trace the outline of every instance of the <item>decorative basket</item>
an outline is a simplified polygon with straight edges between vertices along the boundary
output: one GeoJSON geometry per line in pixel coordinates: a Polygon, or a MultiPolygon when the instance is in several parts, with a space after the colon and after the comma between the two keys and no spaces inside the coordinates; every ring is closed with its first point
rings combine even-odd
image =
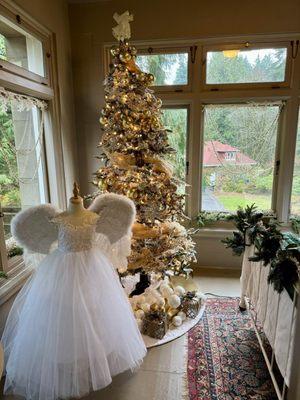
{"type": "Polygon", "coordinates": [[[142,329],[142,333],[156,339],[162,339],[166,333],[168,329],[168,320],[167,315],[165,312],[161,311],[154,311],[152,312],[146,313],[143,322],[142,329]]]}
{"type": "Polygon", "coordinates": [[[183,297],[182,295],[181,306],[181,310],[185,313],[188,318],[192,318],[192,319],[196,318],[197,315],[199,311],[201,304],[201,299],[198,298],[195,291],[191,291],[193,292],[187,292],[183,297]]]}

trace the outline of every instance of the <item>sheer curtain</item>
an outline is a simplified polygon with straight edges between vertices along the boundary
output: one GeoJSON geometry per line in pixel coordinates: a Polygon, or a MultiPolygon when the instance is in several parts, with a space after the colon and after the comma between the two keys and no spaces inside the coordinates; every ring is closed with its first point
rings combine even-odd
{"type": "Polygon", "coordinates": [[[0,200],[4,216],[2,223],[5,233],[6,245],[9,255],[14,253],[15,244],[10,235],[10,222],[15,213],[22,209],[47,201],[47,192],[45,182],[46,173],[44,151],[44,118],[47,107],[47,103],[45,101],[32,97],[14,93],[0,87],[0,139],[1,143],[0,152],[0,200]]]}

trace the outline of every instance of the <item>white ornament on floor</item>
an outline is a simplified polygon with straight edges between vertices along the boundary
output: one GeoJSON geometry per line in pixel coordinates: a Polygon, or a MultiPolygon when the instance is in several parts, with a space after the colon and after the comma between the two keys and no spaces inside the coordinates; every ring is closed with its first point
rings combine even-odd
{"type": "Polygon", "coordinates": [[[160,288],[160,291],[163,296],[167,298],[173,294],[174,293],[173,289],[169,286],[162,286],[164,287],[160,288]]]}
{"type": "Polygon", "coordinates": [[[181,311],[177,314],[180,318],[181,316],[182,321],[185,321],[187,318],[186,314],[182,311],[181,311]]]}
{"type": "Polygon", "coordinates": [[[182,286],[176,286],[174,289],[175,295],[176,293],[179,297],[180,296],[184,295],[186,291],[185,290],[182,286]]]}
{"type": "Polygon", "coordinates": [[[144,303],[142,304],[141,305],[141,309],[146,313],[150,311],[150,304],[148,303],[144,303]]]}
{"type": "Polygon", "coordinates": [[[134,312],[136,313],[134,313],[137,319],[143,319],[145,315],[145,312],[141,309],[139,309],[134,312]]]}
{"type": "Polygon", "coordinates": [[[179,307],[181,303],[180,297],[178,295],[174,294],[172,295],[168,298],[168,302],[170,306],[170,307],[175,309],[179,307]]]}
{"type": "Polygon", "coordinates": [[[172,324],[177,327],[181,326],[183,321],[182,322],[182,318],[180,316],[176,315],[177,316],[174,316],[172,320],[172,324]]]}

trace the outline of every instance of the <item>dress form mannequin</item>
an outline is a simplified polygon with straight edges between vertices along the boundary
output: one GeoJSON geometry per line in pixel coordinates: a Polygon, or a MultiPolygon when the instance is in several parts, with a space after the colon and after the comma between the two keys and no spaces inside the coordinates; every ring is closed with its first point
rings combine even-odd
{"type": "Polygon", "coordinates": [[[83,202],[83,198],[79,194],[79,188],[78,184],[74,181],[73,192],[73,197],[70,198],[68,207],[66,211],[60,214],[60,217],[64,218],[66,221],[68,223],[75,226],[81,226],[87,223],[91,223],[98,218],[98,215],[93,212],[88,210],[84,208],[83,202]]]}
{"type": "Polygon", "coordinates": [[[15,238],[29,254],[29,262],[35,266],[35,271],[32,277],[20,291],[11,309],[1,341],[4,347],[6,379],[4,389],[5,393],[20,395],[24,398],[38,400],[53,400],[83,397],[91,391],[96,391],[110,384],[113,376],[139,365],[147,352],[130,305],[121,285],[115,268],[125,266],[130,249],[131,230],[135,217],[134,203],[124,196],[111,193],[102,194],[95,198],[88,210],[84,208],[76,182],[67,211],[62,212],[51,204],[42,204],[19,212],[12,221],[12,231],[15,238]]]}

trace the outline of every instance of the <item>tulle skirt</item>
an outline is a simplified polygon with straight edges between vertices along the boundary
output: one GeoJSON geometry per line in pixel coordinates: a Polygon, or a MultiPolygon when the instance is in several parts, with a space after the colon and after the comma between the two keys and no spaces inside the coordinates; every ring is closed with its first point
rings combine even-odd
{"type": "Polygon", "coordinates": [[[133,369],[139,365],[146,353],[146,349],[131,310],[130,305],[112,265],[99,249],[94,248],[87,251],[68,253],[64,253],[57,249],[43,260],[33,276],[20,291],[9,314],[2,340],[5,352],[6,368],[6,379],[4,392],[18,394],[28,399],[51,400],[62,398],[78,397],[106,386],[111,382],[113,376],[129,369],[133,369]]]}

